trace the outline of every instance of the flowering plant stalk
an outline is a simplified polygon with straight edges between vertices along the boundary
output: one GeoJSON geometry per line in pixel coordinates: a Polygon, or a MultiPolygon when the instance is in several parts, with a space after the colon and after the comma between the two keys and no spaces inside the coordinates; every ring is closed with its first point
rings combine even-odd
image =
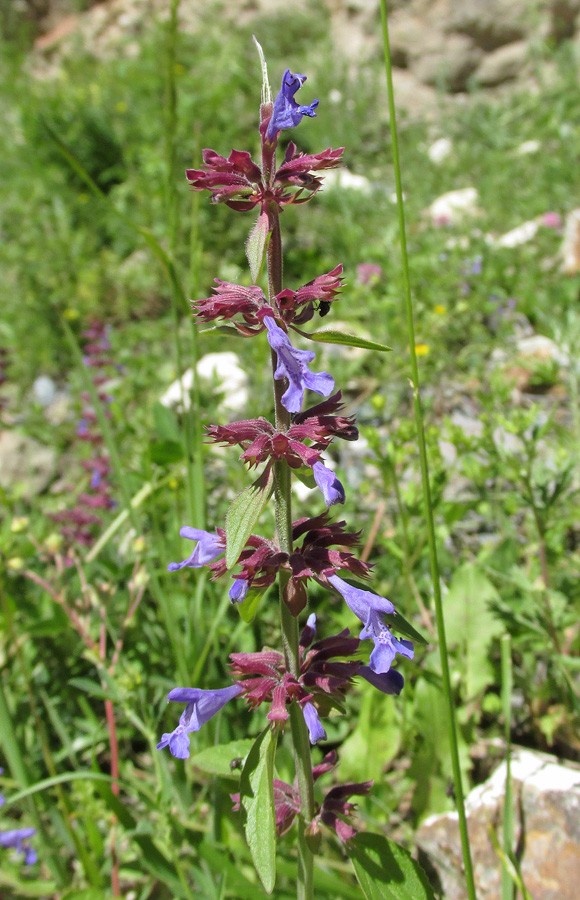
{"type": "MultiPolygon", "coordinates": [[[[371,567],[356,555],[359,534],[346,530],[346,522],[333,519],[330,508],[345,501],[345,490],[322,456],[334,439],[357,440],[358,434],[353,417],[342,415],[342,397],[329,373],[311,370],[316,353],[295,348],[292,333],[314,340],[389,350],[382,345],[333,331],[307,332],[301,328],[316,315],[325,316],[338,300],[343,285],[341,265],[298,288],[283,288],[280,215],[286,205],[310,202],[322,185],[320,172],[340,164],[343,148],[304,155],[290,141],[280,166],[275,157],[282,132],[317,114],[318,100],[300,106],[295,97],[307,77],[285,70],[278,96],[272,101],[264,58],[259,46],[263,75],[259,130],[262,156],[259,166],[246,151],[232,150],[227,158],[212,150],[203,150],[204,167],[187,171],[188,182],[196,190],[209,190],[214,203],[224,203],[236,212],[259,209],[246,247],[253,284],[249,287],[216,280],[213,296],[192,302],[197,322],[227,322],[219,327],[253,339],[267,339],[272,363],[275,421],[262,418],[206,427],[208,441],[242,448],[241,461],[251,468],[263,466],[256,480],[232,502],[224,527],[211,532],[186,524],[179,533],[195,543],[189,557],[169,564],[169,571],[208,566],[214,580],[230,574],[229,596],[247,622],[255,615],[261,597],[274,582],[278,583],[281,639],[279,648],[229,655],[232,683],[207,690],[191,687],[174,687],[167,699],[185,705],[176,727],[163,734],[157,747],[182,760],[190,756],[190,736],[232,700],[243,697],[252,710],[264,703],[269,707],[264,727],[242,765],[239,792],[233,795],[234,809],[241,813],[252,858],[265,890],[273,891],[276,877],[276,840],[297,823],[298,859],[297,898],[307,900],[314,896],[313,857],[320,845],[322,825],[332,830],[351,857],[362,888],[376,882],[377,854],[381,876],[389,877],[384,837],[357,834],[350,796],[367,794],[373,783],[335,785],[317,803],[313,784],[338,764],[335,750],[313,766],[311,747],[327,738],[323,718],[342,709],[342,700],[357,678],[363,678],[383,694],[399,695],[405,680],[394,664],[397,655],[413,659],[413,642],[392,632],[423,641],[387,599],[351,581],[369,577],[371,567]],[[311,610],[301,630],[298,620],[308,605],[308,585],[314,581],[343,600],[363,625],[358,638],[347,631],[317,639],[317,614],[311,610]],[[291,473],[309,469],[325,507],[314,517],[292,518],[291,473]],[[291,785],[274,778],[275,744],[289,721],[297,777],[291,785]],[[262,511],[272,495],[274,499],[276,531],[272,539],[255,533],[262,511]],[[257,283],[264,257],[267,261],[267,294],[257,283]],[[307,390],[326,398],[303,410],[307,390]],[[359,657],[362,641],[374,641],[368,662],[359,657]]],[[[401,848],[396,848],[396,873],[399,881],[402,861],[419,886],[416,897],[431,897],[424,873],[401,848]]]]}

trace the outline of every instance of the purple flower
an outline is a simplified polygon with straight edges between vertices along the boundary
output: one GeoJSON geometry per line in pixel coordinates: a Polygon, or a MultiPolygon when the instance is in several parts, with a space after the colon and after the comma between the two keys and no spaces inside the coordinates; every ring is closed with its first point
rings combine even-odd
{"type": "Polygon", "coordinates": [[[319,100],[315,99],[310,105],[299,106],[293,97],[306,80],[306,75],[292,74],[288,68],[283,74],[281,89],[274,101],[273,113],[267,129],[267,141],[273,141],[280,130],[294,127],[299,124],[303,116],[315,117],[315,111],[319,104],[319,100]]]}
{"type": "Polygon", "coordinates": [[[285,332],[276,324],[273,318],[267,316],[263,318],[267,329],[268,342],[277,355],[277,367],[273,377],[277,379],[287,378],[289,383],[286,391],[282,397],[282,403],[287,410],[292,413],[299,412],[303,403],[304,392],[306,388],[327,397],[334,389],[334,379],[326,372],[315,373],[311,372],[307,365],[315,359],[315,353],[311,351],[303,351],[294,348],[285,332]]]}
{"type": "Polygon", "coordinates": [[[325,730],[323,727],[316,709],[312,703],[306,702],[302,706],[305,721],[309,732],[310,743],[314,745],[320,740],[326,739],[327,735],[325,730]]]}
{"type": "Polygon", "coordinates": [[[233,579],[233,582],[228,592],[231,603],[242,603],[245,599],[249,590],[249,583],[246,579],[240,578],[238,579],[233,579]]]}
{"type": "Polygon", "coordinates": [[[163,733],[161,741],[157,744],[156,749],[160,750],[168,746],[172,755],[177,758],[182,759],[188,758],[190,754],[189,747],[190,743],[189,734],[198,730],[218,712],[230,700],[241,693],[240,685],[235,684],[225,688],[212,690],[204,690],[192,688],[175,688],[168,694],[168,700],[188,703],[181,715],[178,726],[170,733],[163,733]]]}
{"type": "Polygon", "coordinates": [[[197,541],[195,548],[188,558],[179,563],[170,563],[167,568],[171,572],[183,569],[184,567],[199,568],[210,563],[215,559],[224,551],[224,547],[222,539],[216,534],[188,526],[185,526],[180,529],[180,536],[190,540],[197,541]]]}
{"type": "Polygon", "coordinates": [[[343,486],[331,469],[327,467],[321,462],[317,462],[313,465],[312,469],[316,483],[323,495],[325,502],[328,507],[338,503],[343,504],[345,501],[345,494],[343,486]]]}
{"type": "Polygon", "coordinates": [[[384,674],[389,672],[392,663],[397,652],[409,658],[413,658],[414,652],[412,642],[395,638],[382,619],[382,614],[391,614],[395,612],[393,604],[387,599],[350,585],[338,576],[334,575],[327,579],[344,599],[351,610],[362,621],[364,626],[359,635],[360,639],[372,639],[375,645],[370,657],[370,669],[377,674],[384,674]]]}
{"type": "Polygon", "coordinates": [[[33,848],[24,842],[35,834],[35,828],[27,828],[3,832],[0,832],[0,847],[15,849],[18,854],[23,854],[25,865],[31,865],[36,862],[37,856],[33,848]]]}

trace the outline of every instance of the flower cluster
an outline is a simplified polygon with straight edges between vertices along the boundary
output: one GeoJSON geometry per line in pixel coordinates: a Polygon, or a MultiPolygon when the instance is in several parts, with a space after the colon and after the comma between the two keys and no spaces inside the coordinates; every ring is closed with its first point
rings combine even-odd
{"type": "MultiPolygon", "coordinates": [[[[17,855],[22,855],[25,865],[33,865],[37,860],[37,856],[35,850],[28,844],[27,840],[35,834],[35,828],[24,828],[5,831],[0,831],[0,847],[14,849],[17,855]]],[[[4,796],[0,793],[0,807],[4,804],[5,800],[4,796]]],[[[4,770],[0,767],[0,776],[4,770]]]]}
{"type": "MultiPolygon", "coordinates": [[[[108,477],[111,471],[109,456],[102,449],[103,437],[98,425],[97,415],[92,407],[89,393],[82,392],[83,408],[81,418],[77,426],[76,438],[93,446],[92,458],[83,460],[81,464],[90,475],[89,487],[78,496],[74,507],[54,514],[51,518],[63,524],[61,532],[69,544],[76,544],[89,548],[94,542],[94,529],[103,523],[96,511],[109,509],[114,506],[108,477]]],[[[113,398],[104,391],[104,386],[111,376],[107,373],[114,364],[110,354],[111,349],[106,326],[100,322],[94,322],[81,334],[85,340],[83,362],[87,368],[94,370],[92,380],[101,403],[105,405],[105,414],[110,415],[106,407],[113,398]]]]}
{"type": "MultiPolygon", "coordinates": [[[[307,824],[306,833],[311,840],[317,838],[322,824],[331,829],[344,844],[358,834],[349,820],[356,808],[348,799],[354,795],[363,795],[368,793],[374,782],[370,781],[365,783],[337,785],[327,792],[321,804],[316,806],[314,818],[307,824]]],[[[279,837],[289,831],[295,819],[301,812],[301,802],[297,779],[291,785],[278,779],[273,779],[276,829],[279,837]]],[[[324,757],[321,763],[312,768],[313,783],[336,767],[338,759],[336,751],[332,750],[324,757]]],[[[232,794],[233,811],[238,811],[240,807],[240,794],[232,794]]]]}
{"type": "MultiPolygon", "coordinates": [[[[183,561],[169,563],[170,572],[208,566],[214,580],[230,575],[229,598],[235,604],[245,604],[256,589],[263,591],[279,579],[282,597],[292,617],[298,617],[307,606],[310,581],[341,597],[363,626],[357,638],[347,630],[316,641],[316,614],[310,613],[293,657],[268,647],[253,653],[230,654],[231,685],[210,690],[179,686],[170,692],[167,699],[186,705],[174,730],[163,734],[157,748],[183,760],[190,755],[190,736],[233,699],[241,696],[252,710],[267,703],[267,718],[272,728],[283,729],[292,703],[300,707],[311,745],[327,738],[322,720],[334,709],[338,711],[355,678],[362,678],[384,694],[400,694],[405,678],[393,665],[397,656],[413,658],[413,644],[394,635],[397,614],[391,601],[344,578],[367,579],[372,567],[355,555],[360,535],[346,530],[346,522],[331,520],[330,508],[345,501],[345,489],[323,457],[334,439],[356,440],[359,434],[353,417],[343,415],[342,396],[329,372],[312,370],[316,353],[293,346],[291,333],[310,336],[298,327],[310,321],[316,311],[324,317],[339,299],[343,284],[340,264],[295,290],[282,289],[279,213],[287,205],[309,201],[322,186],[320,172],[339,165],[343,151],[328,149],[318,154],[302,154],[291,141],[281,165],[276,167],[276,149],[281,130],[296,126],[304,116],[314,116],[319,101],[300,106],[294,97],[306,78],[286,70],[275,102],[261,104],[262,166],[258,165],[247,152],[233,150],[227,158],[211,150],[203,150],[203,168],[187,170],[188,181],[195,190],[209,190],[213,203],[224,203],[238,212],[260,207],[257,228],[269,236],[269,296],[257,285],[244,286],[217,280],[212,296],[192,303],[197,322],[226,321],[245,337],[265,336],[272,355],[277,402],[275,423],[264,417],[206,427],[207,442],[241,448],[240,460],[250,468],[263,467],[256,485],[276,484],[284,468],[310,471],[327,507],[323,513],[293,521],[290,536],[270,538],[250,533],[232,571],[227,532],[220,527],[211,532],[184,525],[181,536],[194,542],[193,550],[183,561]],[[360,657],[361,644],[368,639],[374,643],[367,665],[360,657]],[[308,390],[326,399],[302,410],[308,390]]],[[[314,840],[322,823],[332,829],[344,843],[356,833],[349,820],[354,808],[348,797],[368,792],[370,783],[332,787],[309,821],[307,831],[314,840]]],[[[282,835],[302,811],[298,786],[274,780],[277,831],[282,835]]],[[[311,771],[314,780],[337,765],[334,751],[311,771]]]]}
{"type": "Polygon", "coordinates": [[[312,318],[317,309],[323,316],[327,312],[331,303],[337,299],[342,285],[342,265],[338,265],[331,271],[315,278],[295,291],[287,289],[275,294],[271,303],[266,298],[261,288],[255,285],[247,287],[215,279],[217,287],[213,288],[214,294],[208,298],[191,303],[198,322],[210,322],[218,319],[229,320],[243,336],[250,336],[259,333],[267,326],[266,317],[279,319],[287,325],[304,324],[312,318]]]}

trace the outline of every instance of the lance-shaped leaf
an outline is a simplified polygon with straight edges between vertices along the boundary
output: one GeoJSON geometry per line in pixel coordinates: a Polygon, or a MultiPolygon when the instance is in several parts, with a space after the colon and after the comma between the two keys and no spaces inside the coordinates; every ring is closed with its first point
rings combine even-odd
{"type": "Polygon", "coordinates": [[[225,744],[213,745],[192,756],[190,762],[195,768],[205,773],[221,777],[238,779],[243,765],[254,743],[253,739],[240,739],[225,744]]]}
{"type": "Polygon", "coordinates": [[[355,335],[346,333],[341,331],[325,330],[308,333],[300,330],[300,334],[309,339],[318,342],[343,345],[382,352],[387,352],[393,350],[386,345],[355,335]]]}
{"type": "Polygon", "coordinates": [[[418,863],[413,860],[408,851],[381,835],[362,833],[348,843],[346,849],[353,863],[357,879],[367,900],[435,900],[435,895],[424,871],[418,863]]]}
{"type": "Polygon", "coordinates": [[[262,212],[258,217],[257,221],[248,238],[246,246],[246,253],[249,263],[252,280],[255,284],[259,276],[261,270],[268,239],[269,231],[269,227],[268,216],[266,212],[262,212]]]}
{"type": "Polygon", "coordinates": [[[246,759],[240,781],[240,805],[244,815],[244,825],[246,838],[255,868],[267,893],[271,893],[274,887],[276,878],[276,835],[273,781],[274,773],[274,764],[277,736],[273,729],[269,727],[259,735],[246,759]]]}
{"type": "Polygon", "coordinates": [[[273,484],[273,473],[271,467],[268,467],[251,486],[240,493],[233,501],[226,516],[226,565],[229,570],[235,565],[263,510],[270,496],[273,484]]]}

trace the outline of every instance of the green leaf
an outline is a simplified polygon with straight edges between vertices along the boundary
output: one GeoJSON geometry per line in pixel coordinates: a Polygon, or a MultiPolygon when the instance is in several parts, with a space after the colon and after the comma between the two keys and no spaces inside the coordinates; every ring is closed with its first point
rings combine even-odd
{"type": "Polygon", "coordinates": [[[452,578],[444,604],[448,645],[459,647],[460,654],[458,662],[463,672],[464,697],[468,699],[480,696],[494,678],[493,670],[488,658],[488,654],[491,642],[503,632],[502,624],[489,607],[490,602],[500,598],[494,586],[475,564],[467,563],[457,570],[452,578]]]}
{"type": "Polygon", "coordinates": [[[241,807],[244,812],[244,825],[246,837],[254,865],[266,892],[271,893],[274,888],[276,877],[276,840],[274,795],[273,791],[274,761],[277,737],[272,728],[267,727],[256,740],[246,760],[240,780],[240,797],[241,807]]]}
{"type": "Polygon", "coordinates": [[[223,744],[208,747],[192,757],[191,762],[195,768],[207,774],[223,777],[238,778],[241,766],[232,769],[231,765],[232,761],[241,759],[243,765],[254,743],[254,739],[242,739],[223,744]]]}
{"type": "Polygon", "coordinates": [[[166,466],[180,461],[184,456],[184,452],[182,443],[171,440],[152,441],[149,447],[150,461],[160,466],[166,466]]]}
{"type": "Polygon", "coordinates": [[[361,833],[347,845],[347,852],[352,860],[357,878],[367,900],[435,900],[435,895],[421,866],[413,860],[408,851],[384,836],[367,833],[361,833]]]}
{"type": "Polygon", "coordinates": [[[262,211],[258,217],[257,221],[249,236],[246,246],[246,253],[250,268],[252,280],[255,284],[259,277],[262,266],[269,233],[269,227],[268,214],[262,211]]]}
{"type": "Polygon", "coordinates": [[[272,468],[267,468],[252,485],[240,493],[233,501],[226,516],[226,565],[229,570],[235,565],[263,510],[269,498],[273,483],[273,475],[272,468]]]}
{"type": "Polygon", "coordinates": [[[73,890],[66,893],[61,896],[61,900],[107,900],[108,896],[107,892],[91,888],[89,889],[73,890]]]}
{"type": "Polygon", "coordinates": [[[309,333],[300,331],[303,336],[316,342],[344,345],[382,352],[387,352],[393,350],[386,345],[361,337],[340,331],[329,330],[309,333]]]}
{"type": "Polygon", "coordinates": [[[105,689],[99,684],[90,680],[91,679],[80,677],[70,678],[68,683],[90,695],[104,700],[111,699],[112,695],[111,692],[105,689]]]}
{"type": "Polygon", "coordinates": [[[405,618],[401,613],[397,612],[392,614],[385,614],[384,617],[387,623],[393,631],[401,634],[419,644],[425,646],[429,643],[405,618]]]}
{"type": "Polygon", "coordinates": [[[391,698],[383,697],[378,702],[376,688],[364,682],[359,687],[357,704],[358,714],[354,729],[341,745],[340,764],[341,780],[358,782],[373,779],[380,779],[392,760],[400,749],[402,739],[401,714],[400,705],[391,698]]]}
{"type": "Polygon", "coordinates": [[[255,617],[261,600],[269,589],[267,588],[253,589],[249,590],[245,600],[241,603],[236,604],[241,619],[246,623],[251,623],[255,617]]]}
{"type": "Polygon", "coordinates": [[[154,402],[152,410],[154,426],[157,437],[161,440],[181,442],[181,435],[177,418],[173,411],[159,402],[154,402]]]}

